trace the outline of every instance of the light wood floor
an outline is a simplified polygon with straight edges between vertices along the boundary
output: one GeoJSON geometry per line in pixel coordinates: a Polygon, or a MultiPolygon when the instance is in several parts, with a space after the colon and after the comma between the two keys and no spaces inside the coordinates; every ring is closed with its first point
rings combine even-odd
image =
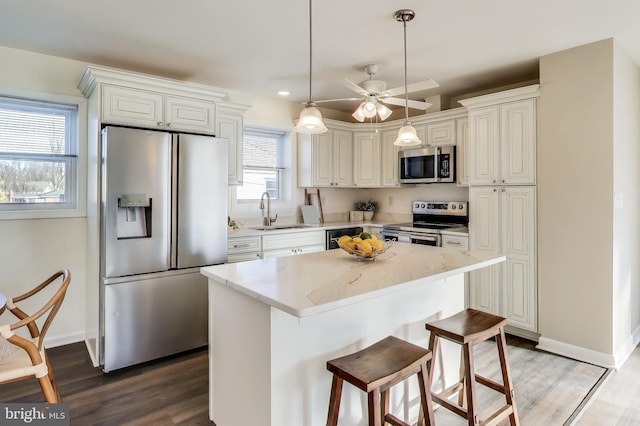
{"type": "MultiPolygon", "coordinates": [[[[72,426],[99,425],[214,425],[208,418],[208,360],[206,348],[106,374],[92,366],[83,343],[77,343],[48,350],[64,401],[70,405],[72,426]]],[[[612,374],[590,404],[584,404],[584,397],[605,373],[604,369],[535,350],[533,342],[509,336],[508,354],[513,375],[522,426],[537,425],[551,426],[570,424],[582,405],[588,406],[576,423],[580,425],[640,425],[640,353],[638,349],[620,371],[612,374]]],[[[33,379],[0,386],[0,402],[44,402],[37,381],[33,379]]],[[[485,348],[477,348],[478,359],[476,366],[483,365],[489,376],[496,366],[490,341],[485,348]]],[[[437,426],[464,424],[459,418],[451,418],[440,408],[436,413],[437,426]]]]}
{"type": "Polygon", "coordinates": [[[640,424],[640,348],[636,347],[631,356],[618,371],[611,372],[604,383],[597,391],[592,399],[587,403],[585,408],[573,424],[584,426],[601,426],[614,425],[619,426],[640,424]]]}

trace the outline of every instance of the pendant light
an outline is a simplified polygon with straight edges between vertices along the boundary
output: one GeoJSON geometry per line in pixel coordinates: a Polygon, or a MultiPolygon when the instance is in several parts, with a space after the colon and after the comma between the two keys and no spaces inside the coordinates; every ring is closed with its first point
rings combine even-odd
{"type": "Polygon", "coordinates": [[[403,22],[404,32],[404,75],[405,97],[405,121],[399,132],[394,144],[398,146],[410,146],[421,145],[422,141],[418,137],[415,129],[409,121],[408,110],[407,72],[407,58],[406,35],[406,23],[415,17],[415,12],[412,10],[404,9],[396,12],[394,16],[395,16],[396,21],[403,22]]]}
{"type": "Polygon", "coordinates": [[[306,134],[317,134],[327,132],[327,129],[322,120],[322,116],[312,99],[312,93],[311,89],[312,79],[312,0],[309,0],[309,95],[308,102],[305,103],[305,107],[301,112],[295,127],[295,132],[306,134]]]}

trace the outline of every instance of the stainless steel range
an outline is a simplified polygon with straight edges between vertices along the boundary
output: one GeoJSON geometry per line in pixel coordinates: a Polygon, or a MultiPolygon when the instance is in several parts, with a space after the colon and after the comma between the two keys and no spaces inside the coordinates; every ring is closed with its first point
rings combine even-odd
{"type": "Polygon", "coordinates": [[[383,225],[382,236],[386,239],[390,239],[402,242],[435,246],[439,247],[442,246],[441,230],[460,228],[468,226],[468,202],[444,202],[422,201],[412,201],[413,222],[406,223],[383,225]]]}

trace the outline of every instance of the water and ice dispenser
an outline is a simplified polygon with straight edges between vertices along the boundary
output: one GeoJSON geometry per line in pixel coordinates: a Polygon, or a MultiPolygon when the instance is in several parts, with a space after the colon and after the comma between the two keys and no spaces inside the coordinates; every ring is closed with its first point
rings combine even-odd
{"type": "Polygon", "coordinates": [[[152,212],[152,199],[145,194],[123,194],[118,198],[117,217],[117,239],[146,238],[151,238],[152,212]]]}

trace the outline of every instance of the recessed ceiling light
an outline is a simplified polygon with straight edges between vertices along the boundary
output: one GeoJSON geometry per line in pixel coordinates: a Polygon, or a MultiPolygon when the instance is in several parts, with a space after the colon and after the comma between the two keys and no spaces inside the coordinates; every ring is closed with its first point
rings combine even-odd
{"type": "Polygon", "coordinates": [[[290,95],[290,92],[286,90],[280,90],[279,92],[278,90],[278,95],[281,96],[286,96],[290,95]]]}

